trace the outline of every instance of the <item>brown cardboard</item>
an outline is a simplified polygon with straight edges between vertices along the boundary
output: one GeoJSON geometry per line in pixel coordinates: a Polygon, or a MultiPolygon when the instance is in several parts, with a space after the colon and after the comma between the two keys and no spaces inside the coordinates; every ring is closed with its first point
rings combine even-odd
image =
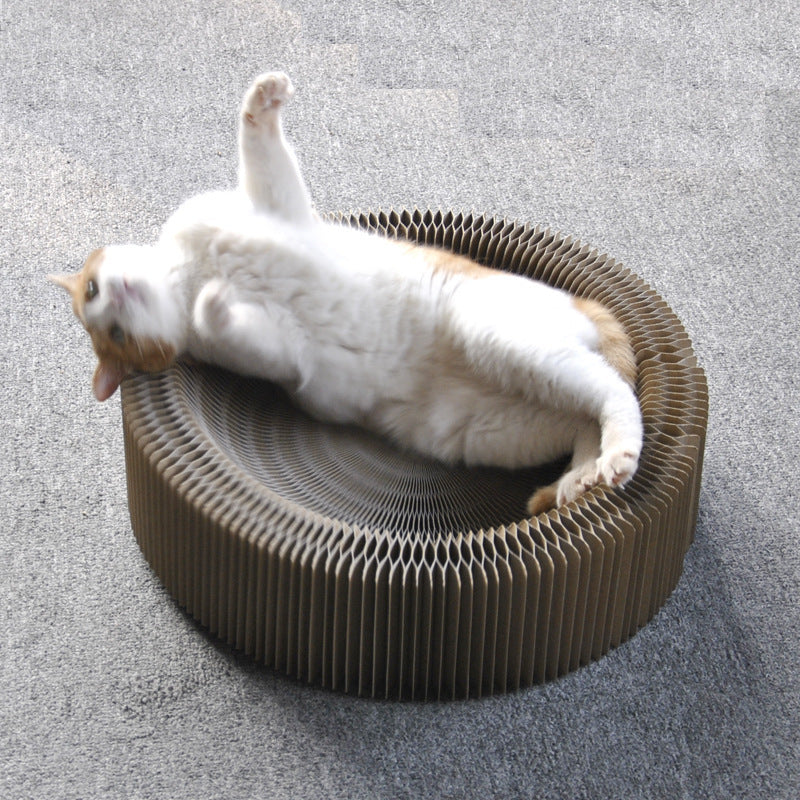
{"type": "Polygon", "coordinates": [[[180,365],[160,374],[135,376],[123,384],[123,417],[130,514],[134,534],[149,563],[177,602],[214,634],[267,665],[300,680],[364,696],[445,700],[507,691],[559,676],[605,654],[650,620],[676,586],[696,522],[708,406],[706,382],[682,325],[664,302],[642,280],[606,256],[558,233],[476,214],[416,210],[339,216],[338,221],[453,249],[496,267],[541,279],[610,305],[630,332],[639,365],[638,390],[645,428],[645,444],[637,476],[623,492],[598,488],[568,506],[528,520],[523,509],[533,486],[554,480],[559,466],[515,472],[453,468],[401,452],[363,431],[325,425],[306,417],[276,387],[206,367],[180,365]]]}

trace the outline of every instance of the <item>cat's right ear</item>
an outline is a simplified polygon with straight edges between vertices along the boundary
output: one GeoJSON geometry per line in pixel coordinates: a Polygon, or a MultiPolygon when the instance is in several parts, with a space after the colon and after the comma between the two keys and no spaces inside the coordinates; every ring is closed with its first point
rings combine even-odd
{"type": "Polygon", "coordinates": [[[119,386],[124,378],[129,374],[130,370],[116,364],[101,360],[96,368],[93,379],[93,391],[95,396],[98,401],[103,402],[112,396],[119,386]]]}

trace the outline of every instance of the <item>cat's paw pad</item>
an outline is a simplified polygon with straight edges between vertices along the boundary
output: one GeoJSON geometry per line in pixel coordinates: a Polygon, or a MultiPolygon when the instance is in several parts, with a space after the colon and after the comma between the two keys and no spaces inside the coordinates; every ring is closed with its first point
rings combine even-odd
{"type": "Polygon", "coordinates": [[[252,84],[245,97],[243,108],[245,119],[252,124],[257,124],[259,120],[269,115],[290,99],[294,92],[293,86],[288,76],[282,72],[269,72],[258,77],[252,84]]]}
{"type": "Polygon", "coordinates": [[[621,448],[617,450],[613,450],[600,456],[597,460],[596,480],[611,487],[620,487],[625,485],[634,475],[638,466],[639,451],[621,448]]]}
{"type": "Polygon", "coordinates": [[[219,280],[213,280],[204,287],[197,299],[196,311],[197,317],[196,321],[199,327],[213,334],[221,332],[229,325],[231,318],[231,293],[229,287],[219,280]]]}

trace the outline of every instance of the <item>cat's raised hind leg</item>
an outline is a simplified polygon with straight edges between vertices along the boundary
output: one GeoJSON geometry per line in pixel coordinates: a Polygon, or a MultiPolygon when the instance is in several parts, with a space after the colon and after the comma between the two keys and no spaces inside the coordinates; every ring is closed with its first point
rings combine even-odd
{"type": "Polygon", "coordinates": [[[311,222],[314,218],[309,194],[301,175],[295,154],[282,133],[281,110],[295,92],[288,76],[281,72],[268,72],[257,77],[245,95],[241,111],[239,133],[239,185],[257,209],[296,223],[311,222]]]}

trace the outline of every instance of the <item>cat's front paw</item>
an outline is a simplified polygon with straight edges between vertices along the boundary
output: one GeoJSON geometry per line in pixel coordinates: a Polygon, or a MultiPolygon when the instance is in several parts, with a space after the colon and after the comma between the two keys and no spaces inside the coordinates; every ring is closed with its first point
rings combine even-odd
{"type": "Polygon", "coordinates": [[[220,280],[211,280],[202,290],[197,299],[195,309],[195,324],[199,331],[212,335],[218,335],[227,328],[231,320],[231,292],[229,287],[220,280]]]}
{"type": "Polygon", "coordinates": [[[244,100],[242,113],[246,121],[252,125],[258,125],[261,121],[273,119],[276,111],[294,94],[294,88],[288,76],[282,72],[268,72],[257,77],[246,94],[244,100]]]}
{"type": "Polygon", "coordinates": [[[596,480],[612,487],[620,487],[625,485],[633,476],[637,470],[639,455],[638,449],[631,447],[627,449],[623,447],[603,453],[597,460],[596,480]]]}

